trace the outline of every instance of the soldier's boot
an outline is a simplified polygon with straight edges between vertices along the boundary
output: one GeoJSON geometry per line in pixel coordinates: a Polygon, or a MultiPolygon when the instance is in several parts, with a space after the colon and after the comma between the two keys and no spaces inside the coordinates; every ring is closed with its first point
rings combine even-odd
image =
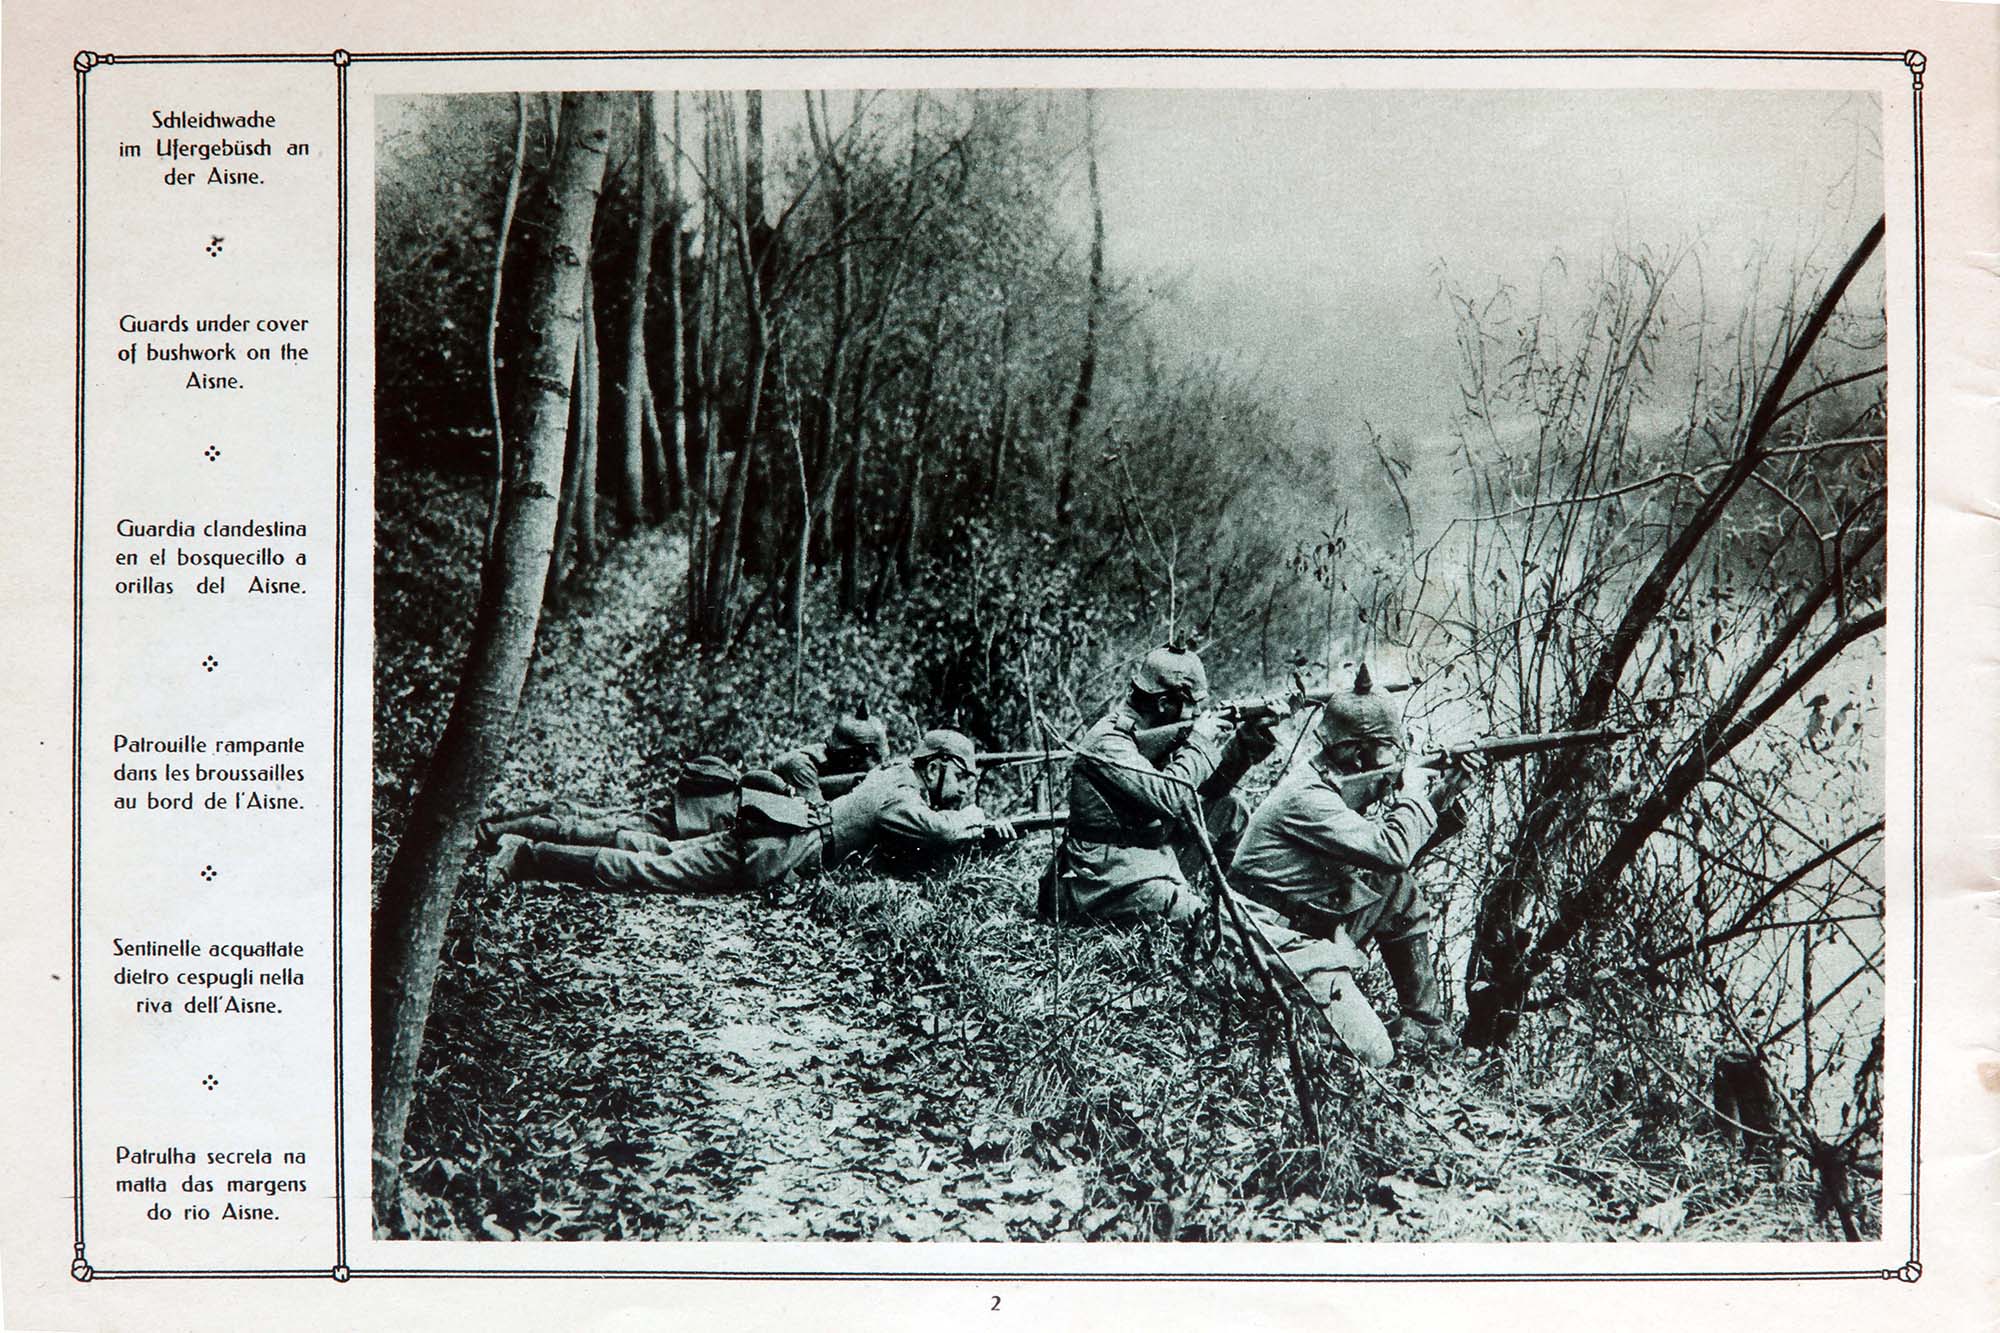
{"type": "Polygon", "coordinates": [[[597,858],[596,850],[533,841],[519,834],[502,834],[486,868],[486,884],[489,890],[524,881],[542,881],[592,886],[596,881],[595,867],[597,858]]]}
{"type": "Polygon", "coordinates": [[[1377,944],[1397,995],[1400,1013],[1387,1027],[1399,1050],[1406,1053],[1448,1051],[1459,1044],[1446,1022],[1430,957],[1428,934],[1421,933],[1396,939],[1377,939],[1377,944]]]}
{"type": "Polygon", "coordinates": [[[1342,969],[1306,978],[1307,991],[1318,1003],[1321,1015],[1340,1042],[1359,1063],[1370,1068],[1384,1068],[1393,1062],[1397,1047],[1390,1031],[1379,1018],[1351,972],[1342,969]]]}

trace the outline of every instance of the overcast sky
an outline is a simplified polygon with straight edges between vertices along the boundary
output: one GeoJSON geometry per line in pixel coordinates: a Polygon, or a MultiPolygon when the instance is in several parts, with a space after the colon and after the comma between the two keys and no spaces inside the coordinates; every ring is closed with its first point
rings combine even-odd
{"type": "MultiPolygon", "coordinates": [[[[1619,245],[1669,249],[1702,237],[1701,277],[1713,310],[1735,310],[1746,297],[1744,275],[1761,252],[1781,277],[1804,255],[1826,270],[1839,263],[1882,209],[1878,98],[1854,92],[1730,91],[1262,91],[1108,90],[1098,94],[1100,161],[1110,267],[1117,278],[1157,288],[1148,323],[1168,342],[1255,373],[1270,402],[1288,407],[1308,432],[1355,437],[1365,419],[1388,436],[1438,440],[1458,402],[1452,316],[1437,294],[1442,276],[1482,294],[1502,280],[1560,312],[1580,309],[1604,258],[1619,245]]],[[[799,96],[781,91],[766,96],[766,126],[774,141],[802,131],[799,96]]],[[[1087,243],[1087,202],[1081,153],[1074,155],[1065,205],[1078,248],[1087,243]]],[[[1082,143],[1082,98],[1062,94],[1054,132],[1082,143]]],[[[385,132],[404,122],[405,98],[378,100],[385,132]]],[[[878,113],[900,121],[905,103],[894,94],[877,102],[878,113]]],[[[1655,370],[1671,377],[1674,348],[1664,348],[1655,370]]]]}
{"type": "MultiPolygon", "coordinates": [[[[1343,433],[1366,417],[1385,432],[1422,438],[1439,430],[1455,401],[1450,314],[1437,297],[1440,265],[1476,291],[1505,279],[1532,294],[1542,280],[1554,304],[1574,309],[1609,249],[1624,242],[1669,247],[1701,235],[1708,244],[1704,275],[1712,301],[1741,302],[1743,270],[1762,246],[1785,271],[1798,251],[1836,265],[1882,209],[1877,99],[1854,93],[1653,91],[1505,92],[1107,92],[1100,94],[1099,129],[1109,260],[1117,272],[1156,275],[1175,293],[1155,307],[1160,324],[1187,342],[1230,354],[1311,419],[1343,433]]],[[[1081,183],[1071,202],[1082,220],[1081,183]]]]}

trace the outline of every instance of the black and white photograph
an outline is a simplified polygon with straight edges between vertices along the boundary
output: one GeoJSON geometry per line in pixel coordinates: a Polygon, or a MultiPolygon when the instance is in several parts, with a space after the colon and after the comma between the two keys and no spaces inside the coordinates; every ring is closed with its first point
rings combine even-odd
{"type": "Polygon", "coordinates": [[[1888,643],[1909,612],[1890,598],[1891,307],[1881,95],[1824,88],[622,88],[613,89],[374,96],[372,1023],[372,1221],[377,1239],[422,1241],[1861,1242],[1884,1238],[1884,1080],[1913,1061],[1890,1027],[1888,643]]]}

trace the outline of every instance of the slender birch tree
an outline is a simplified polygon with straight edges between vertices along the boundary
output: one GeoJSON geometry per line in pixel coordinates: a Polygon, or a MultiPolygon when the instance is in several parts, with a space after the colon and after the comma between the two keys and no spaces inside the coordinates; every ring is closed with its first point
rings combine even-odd
{"type": "Polygon", "coordinates": [[[377,1218],[390,1224],[399,1199],[402,1144],[445,931],[464,862],[474,843],[478,816],[498,778],[532,652],[551,551],[571,379],[580,331],[590,235],[605,171],[612,104],[604,93],[568,93],[541,212],[540,250],[527,301],[523,380],[513,398],[513,438],[494,550],[485,568],[478,607],[457,695],[378,897],[373,942],[374,1205],[377,1218]]]}

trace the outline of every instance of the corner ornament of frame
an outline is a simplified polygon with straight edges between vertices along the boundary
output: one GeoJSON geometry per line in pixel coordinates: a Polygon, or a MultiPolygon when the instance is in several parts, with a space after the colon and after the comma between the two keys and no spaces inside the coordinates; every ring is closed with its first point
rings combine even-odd
{"type": "Polygon", "coordinates": [[[83,50],[76,54],[73,61],[73,66],[78,73],[86,73],[99,63],[110,63],[112,57],[100,55],[91,51],[83,50]]]}
{"type": "Polygon", "coordinates": [[[1913,1259],[1898,1269],[1885,1270],[1882,1275],[1885,1280],[1890,1279],[1899,1280],[1906,1283],[1915,1283],[1922,1275],[1923,1269],[1921,1263],[1913,1259]]]}
{"type": "Polygon", "coordinates": [[[1904,62],[1912,72],[1913,88],[1920,91],[1923,86],[1923,77],[1927,64],[1927,59],[1924,53],[1913,48],[1905,52],[1903,58],[1904,62]]]}
{"type": "Polygon", "coordinates": [[[94,1271],[89,1263],[79,1256],[71,1265],[70,1274],[75,1281],[82,1283],[89,1283],[92,1279],[94,1271]]]}

